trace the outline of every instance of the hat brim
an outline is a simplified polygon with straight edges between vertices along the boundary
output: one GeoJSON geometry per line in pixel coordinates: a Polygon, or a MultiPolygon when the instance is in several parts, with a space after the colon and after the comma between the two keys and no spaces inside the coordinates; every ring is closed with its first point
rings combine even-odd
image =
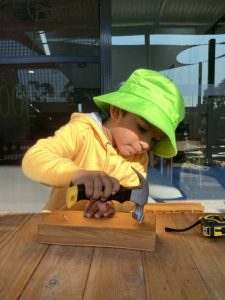
{"type": "Polygon", "coordinates": [[[174,127],[173,125],[163,111],[155,103],[151,102],[145,102],[137,96],[130,93],[129,94],[121,91],[114,92],[94,97],[94,101],[98,107],[104,111],[109,113],[109,106],[112,105],[116,106],[127,111],[135,114],[141,117],[164,132],[165,136],[161,140],[157,142],[153,145],[152,150],[155,154],[161,157],[168,158],[175,156],[177,152],[175,133],[174,127]]]}

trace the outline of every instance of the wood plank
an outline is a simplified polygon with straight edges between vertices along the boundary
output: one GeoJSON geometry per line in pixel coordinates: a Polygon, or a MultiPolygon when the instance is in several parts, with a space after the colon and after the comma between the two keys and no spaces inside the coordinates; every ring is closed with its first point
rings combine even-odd
{"type": "Polygon", "coordinates": [[[0,215],[0,250],[5,244],[9,243],[8,242],[14,235],[25,222],[27,222],[32,215],[31,214],[23,213],[25,214],[9,213],[5,213],[1,212],[0,215]]]}
{"type": "Polygon", "coordinates": [[[146,299],[145,284],[142,262],[141,251],[135,251],[123,249],[96,248],[93,259],[84,295],[84,300],[116,300],[132,299],[136,300],[138,299],[142,300],[146,299]]]}
{"type": "Polygon", "coordinates": [[[44,299],[53,300],[72,299],[82,299],[93,255],[93,248],[89,247],[58,246],[54,245],[50,246],[46,254],[22,294],[20,300],[35,299],[39,300],[44,299]]]}
{"type": "Polygon", "coordinates": [[[153,212],[160,213],[158,212],[167,213],[179,213],[184,212],[203,213],[205,210],[205,208],[203,204],[196,202],[192,202],[186,201],[188,202],[170,202],[164,203],[166,202],[160,203],[149,203],[145,205],[144,210],[146,212],[153,212]]]}
{"type": "MultiPolygon", "coordinates": [[[[201,231],[201,227],[200,225],[190,230],[182,233],[183,238],[194,261],[199,270],[212,299],[225,299],[225,260],[224,256],[225,250],[225,237],[215,238],[211,238],[202,236],[201,231]]],[[[184,227],[188,226],[192,224],[196,221],[198,217],[190,214],[186,214],[182,217],[179,215],[173,217],[178,228],[184,227]]]]}
{"type": "Polygon", "coordinates": [[[155,243],[155,216],[152,214],[146,214],[144,222],[141,224],[132,218],[131,214],[125,213],[117,213],[111,218],[93,219],[95,218],[86,218],[83,216],[83,212],[77,211],[58,211],[44,215],[42,220],[38,227],[38,234],[40,243],[52,244],[69,245],[90,246],[109,247],[130,249],[150,251],[154,251],[155,243]]]}
{"type": "MultiPolygon", "coordinates": [[[[169,300],[178,299],[188,299],[192,300],[195,299],[202,300],[211,299],[204,282],[195,262],[189,252],[185,243],[184,242],[180,233],[169,233],[164,230],[165,226],[172,227],[176,226],[172,219],[172,214],[160,214],[162,213],[156,215],[156,219],[157,229],[156,227],[157,240],[155,252],[143,252],[143,263],[145,271],[147,294],[147,299],[165,299],[169,300]]],[[[178,214],[182,216],[183,214],[178,214]]]]}
{"type": "Polygon", "coordinates": [[[0,299],[8,300],[18,299],[23,289],[47,250],[48,246],[39,244],[37,238],[37,225],[39,221],[39,215],[35,215],[27,221],[7,243],[0,250],[0,299]]]}

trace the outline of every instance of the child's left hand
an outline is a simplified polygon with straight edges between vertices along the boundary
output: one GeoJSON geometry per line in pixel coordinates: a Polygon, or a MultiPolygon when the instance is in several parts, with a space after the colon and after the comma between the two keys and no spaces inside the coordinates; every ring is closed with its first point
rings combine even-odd
{"type": "Polygon", "coordinates": [[[92,217],[98,218],[105,217],[111,217],[115,212],[115,208],[112,202],[110,201],[106,201],[104,202],[99,200],[95,201],[94,200],[90,200],[86,206],[84,210],[84,216],[89,218],[92,217]]]}

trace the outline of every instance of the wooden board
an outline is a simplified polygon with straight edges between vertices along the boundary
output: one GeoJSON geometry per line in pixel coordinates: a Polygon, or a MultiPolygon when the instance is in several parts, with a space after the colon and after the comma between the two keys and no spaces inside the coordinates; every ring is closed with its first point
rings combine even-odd
{"type": "Polygon", "coordinates": [[[155,247],[155,234],[156,228],[155,215],[151,214],[145,214],[144,222],[141,224],[132,218],[131,214],[118,212],[111,218],[93,219],[95,218],[86,218],[83,216],[83,212],[77,211],[54,211],[56,212],[44,214],[38,228],[38,237],[40,243],[66,245],[91,246],[121,248],[137,250],[154,251],[155,247]]]}
{"type": "Polygon", "coordinates": [[[15,235],[20,228],[21,227],[31,218],[31,215],[25,213],[21,214],[5,212],[1,212],[0,215],[0,249],[15,235]]]}
{"type": "MultiPolygon", "coordinates": [[[[210,295],[210,299],[225,299],[225,261],[224,257],[225,249],[225,237],[218,237],[214,238],[204,237],[201,232],[201,226],[199,225],[190,230],[182,233],[183,239],[189,251],[191,256],[195,263],[201,275],[205,282],[205,285],[210,295]]],[[[178,214],[173,216],[177,228],[186,227],[193,223],[197,220],[199,216],[191,214],[186,214],[182,217],[183,216],[178,214]]]]}
{"type": "MultiPolygon", "coordinates": [[[[28,220],[25,223],[23,217],[15,216],[15,220],[14,224],[19,228],[13,236],[9,239],[7,241],[2,247],[0,245],[0,299],[8,300],[19,299],[21,294],[29,279],[33,273],[36,269],[43,257],[46,251],[50,247],[47,245],[42,245],[37,242],[37,235],[36,233],[37,225],[40,221],[39,220],[39,215],[31,216],[24,217],[28,220]],[[20,218],[21,223],[21,227],[16,221],[19,221],[20,218]]],[[[12,217],[9,215],[9,219],[5,218],[4,227],[6,230],[12,221],[12,217]]]]}
{"type": "MultiPolygon", "coordinates": [[[[211,297],[208,291],[208,283],[204,281],[205,274],[200,274],[195,261],[195,254],[190,253],[184,241],[180,232],[170,233],[172,232],[165,232],[165,227],[176,227],[173,219],[176,215],[180,219],[185,219],[185,213],[175,214],[161,213],[156,215],[157,231],[157,251],[152,253],[148,252],[143,252],[143,264],[145,276],[147,299],[163,299],[172,300],[176,299],[195,300],[225,299],[222,297],[211,297]]],[[[202,250],[208,258],[208,262],[212,258],[207,253],[209,249],[203,244],[202,250]]],[[[200,234],[196,235],[196,240],[201,239],[200,234]]],[[[192,230],[184,233],[184,235],[189,234],[192,230]]],[[[180,221],[177,226],[182,227],[180,221]]],[[[189,225],[183,223],[183,227],[189,225]]],[[[196,249],[200,249],[196,243],[196,249]]],[[[212,273],[210,269],[208,273],[212,273]]],[[[193,224],[190,221],[189,224],[193,224]]],[[[222,277],[224,281],[224,276],[222,277]]]]}
{"type": "Polygon", "coordinates": [[[179,213],[183,212],[198,213],[203,213],[205,212],[205,208],[203,204],[198,202],[192,202],[186,201],[188,202],[183,202],[179,201],[181,202],[173,202],[153,203],[149,203],[144,206],[144,211],[150,213],[150,212],[157,213],[179,213]]]}
{"type": "MultiPolygon", "coordinates": [[[[95,248],[94,254],[89,274],[83,298],[83,300],[117,300],[147,300],[145,284],[145,280],[143,272],[141,251],[136,251],[124,249],[102,248],[95,248]]],[[[152,254],[156,252],[147,252],[146,253],[152,254]]]]}
{"type": "Polygon", "coordinates": [[[92,261],[94,249],[93,247],[76,247],[70,246],[50,245],[45,255],[35,271],[35,272],[25,287],[22,294],[19,299],[22,300],[44,300],[83,299],[84,292],[89,272],[92,261]]]}

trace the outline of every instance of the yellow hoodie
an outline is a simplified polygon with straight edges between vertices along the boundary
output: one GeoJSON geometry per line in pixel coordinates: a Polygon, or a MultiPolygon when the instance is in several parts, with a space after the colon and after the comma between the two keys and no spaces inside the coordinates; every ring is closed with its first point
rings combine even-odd
{"type": "MultiPolygon", "coordinates": [[[[121,156],[116,149],[112,146],[103,132],[100,118],[97,113],[86,114],[82,113],[74,113],[68,123],[55,132],[54,136],[38,140],[37,143],[28,150],[23,158],[22,165],[23,172],[31,179],[53,187],[49,200],[45,208],[48,211],[60,209],[66,209],[65,204],[65,196],[67,188],[69,187],[72,176],[80,169],[97,170],[105,171],[108,174],[118,179],[122,185],[130,187],[139,185],[139,181],[137,176],[130,166],[132,166],[146,177],[148,158],[147,153],[128,157],[121,156]]],[[[134,209],[134,204],[130,201],[120,204],[115,201],[116,209],[120,211],[130,211],[134,209]]],[[[84,206],[84,201],[79,201],[74,209],[81,210],[84,206]]]]}

